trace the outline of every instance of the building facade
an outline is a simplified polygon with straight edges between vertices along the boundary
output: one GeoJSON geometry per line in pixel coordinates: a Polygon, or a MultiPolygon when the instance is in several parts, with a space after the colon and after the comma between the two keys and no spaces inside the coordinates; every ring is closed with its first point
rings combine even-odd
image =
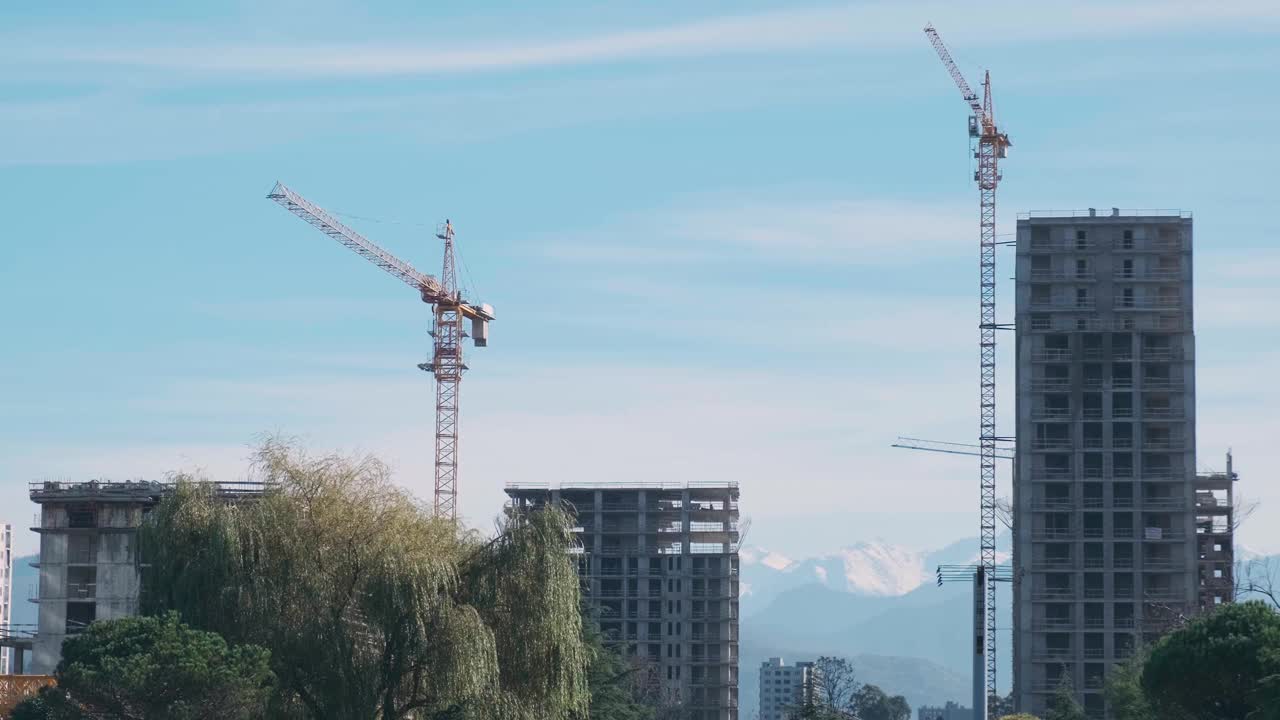
{"type": "Polygon", "coordinates": [[[917,710],[917,720],[973,720],[973,713],[972,709],[959,705],[949,700],[945,706],[938,707],[922,706],[917,710]]]}
{"type": "Polygon", "coordinates": [[[791,711],[800,706],[807,700],[813,700],[814,684],[814,662],[799,662],[789,666],[778,656],[761,663],[759,671],[759,720],[789,720],[792,716],[791,711]]]}
{"type": "Polygon", "coordinates": [[[549,503],[568,508],[577,517],[577,563],[584,591],[599,620],[605,638],[644,668],[652,689],[669,704],[681,706],[690,720],[738,720],[739,601],[738,513],[739,491],[736,483],[708,483],[677,486],[657,483],[649,485],[568,485],[522,484],[508,486],[506,491],[514,509],[533,509],[549,503]]]}
{"type": "MultiPolygon", "coordinates": [[[[0,525],[0,635],[6,636],[11,635],[13,586],[13,525],[5,523],[0,525]]],[[[0,675],[7,675],[14,672],[14,667],[11,655],[11,649],[0,645],[0,675]]]]}
{"type": "Polygon", "coordinates": [[[1017,439],[1014,486],[1014,690],[1019,710],[1041,715],[1064,674],[1070,678],[1089,717],[1107,717],[1102,687],[1110,667],[1196,609],[1204,596],[1198,544],[1195,412],[1195,346],[1192,309],[1192,221],[1188,212],[1090,212],[1020,216],[1017,231],[1016,305],[1017,439]]]}

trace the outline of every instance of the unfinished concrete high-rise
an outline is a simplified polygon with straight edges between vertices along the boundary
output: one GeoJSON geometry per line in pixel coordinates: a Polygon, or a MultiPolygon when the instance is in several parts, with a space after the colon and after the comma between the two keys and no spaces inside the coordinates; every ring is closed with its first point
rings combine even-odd
{"type": "MultiPolygon", "coordinates": [[[[33,530],[40,534],[38,613],[38,630],[31,643],[32,657],[29,672],[50,675],[60,659],[62,643],[68,635],[79,633],[92,621],[137,615],[139,609],[140,577],[137,553],[137,535],[144,518],[173,487],[172,483],[149,481],[114,481],[97,480],[82,482],[32,482],[29,489],[30,499],[42,507],[33,530]]],[[[229,502],[261,495],[263,485],[255,482],[213,483],[217,494],[229,502]]]]}
{"type": "Polygon", "coordinates": [[[680,706],[691,720],[738,720],[739,599],[739,491],[736,483],[644,484],[566,484],[554,487],[543,484],[512,484],[505,489],[515,510],[532,509],[550,503],[567,508],[577,516],[577,567],[587,599],[596,613],[607,642],[631,657],[644,671],[654,691],[667,703],[680,706]]]}
{"type": "MultiPolygon", "coordinates": [[[[1091,210],[1064,214],[1025,214],[1018,219],[1016,283],[1017,419],[1014,489],[1014,689],[1019,710],[1041,715],[1064,673],[1070,677],[1090,717],[1108,716],[1101,688],[1109,668],[1201,606],[1203,598],[1221,597],[1221,578],[1202,583],[1202,561],[1211,575],[1221,573],[1221,559],[1201,560],[1197,532],[1200,515],[1222,530],[1230,499],[1213,479],[1196,475],[1195,358],[1192,306],[1192,220],[1189,212],[1091,210]],[[1211,496],[1214,507],[1196,514],[1211,496]]],[[[1229,533],[1210,545],[1230,545],[1229,533]]]]}

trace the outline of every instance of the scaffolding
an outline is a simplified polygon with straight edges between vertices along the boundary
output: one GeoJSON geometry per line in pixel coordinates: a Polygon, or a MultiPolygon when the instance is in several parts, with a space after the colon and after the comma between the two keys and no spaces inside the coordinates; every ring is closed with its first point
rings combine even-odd
{"type": "Polygon", "coordinates": [[[1233,600],[1235,584],[1234,530],[1239,520],[1236,516],[1234,486],[1239,476],[1234,472],[1232,455],[1228,451],[1225,472],[1197,473],[1194,484],[1195,500],[1195,525],[1197,534],[1199,602],[1201,611],[1206,611],[1233,600]]]}

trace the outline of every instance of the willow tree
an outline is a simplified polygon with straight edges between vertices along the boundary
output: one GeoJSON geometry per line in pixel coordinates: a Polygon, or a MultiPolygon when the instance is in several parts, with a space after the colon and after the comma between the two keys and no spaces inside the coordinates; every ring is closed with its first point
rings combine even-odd
{"type": "Polygon", "coordinates": [[[566,515],[554,510],[503,519],[495,539],[486,543],[447,520],[437,518],[391,480],[388,468],[374,458],[310,457],[291,445],[269,441],[256,453],[255,470],[269,489],[260,499],[231,503],[219,498],[209,485],[180,477],[176,491],[155,509],[141,531],[144,612],[178,611],[193,626],[217,632],[233,642],[249,642],[269,648],[280,691],[273,716],[294,715],[329,720],[441,717],[524,719],[566,718],[586,710],[586,653],[582,641],[578,581],[566,550],[572,540],[566,515]]]}

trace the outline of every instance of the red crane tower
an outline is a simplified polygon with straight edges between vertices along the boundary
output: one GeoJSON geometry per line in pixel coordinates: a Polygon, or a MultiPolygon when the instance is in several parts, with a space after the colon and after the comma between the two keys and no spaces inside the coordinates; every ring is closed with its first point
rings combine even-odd
{"type": "Polygon", "coordinates": [[[456,520],[458,483],[459,399],[458,391],[463,372],[467,369],[463,359],[464,319],[471,320],[470,336],[477,347],[487,346],[488,322],[494,319],[492,307],[486,304],[467,304],[457,286],[454,247],[454,230],[449,220],[438,229],[437,237],[444,242],[443,265],[440,279],[422,273],[348,227],[317,206],[278,182],[267,197],[306,222],[418,291],[422,301],[434,306],[433,338],[434,348],[432,360],[418,365],[419,369],[433,373],[437,388],[435,450],[434,507],[437,515],[456,520]]]}
{"type": "MultiPolygon", "coordinates": [[[[994,119],[990,75],[985,73],[982,103],[968,84],[932,25],[927,25],[923,30],[974,114],[969,117],[969,136],[977,141],[976,157],[979,164],[974,176],[980,191],[980,433],[979,438],[980,473],[980,559],[978,576],[985,587],[986,632],[983,647],[985,654],[986,701],[996,695],[996,587],[995,583],[997,518],[996,483],[997,436],[996,429],[996,333],[999,328],[996,321],[996,190],[1001,177],[998,164],[1011,144],[1007,135],[999,130],[994,119]]],[[[975,718],[986,718],[986,703],[979,709],[975,698],[975,718]]]]}

